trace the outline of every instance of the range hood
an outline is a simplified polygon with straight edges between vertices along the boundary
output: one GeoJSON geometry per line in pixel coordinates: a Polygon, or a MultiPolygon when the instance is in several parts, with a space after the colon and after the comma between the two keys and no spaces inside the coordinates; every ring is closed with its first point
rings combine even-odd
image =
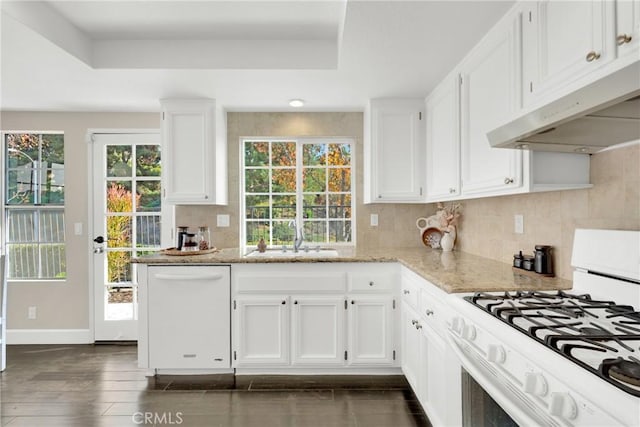
{"type": "Polygon", "coordinates": [[[631,64],[553,102],[533,110],[487,133],[491,147],[526,149],[540,151],[595,153],[606,147],[640,139],[640,61],[636,61],[631,64]]]}

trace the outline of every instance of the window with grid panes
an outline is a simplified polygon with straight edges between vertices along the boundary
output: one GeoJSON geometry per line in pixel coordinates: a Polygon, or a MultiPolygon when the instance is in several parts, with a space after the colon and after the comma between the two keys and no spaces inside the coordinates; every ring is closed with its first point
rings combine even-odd
{"type": "Polygon", "coordinates": [[[291,222],[294,218],[303,231],[305,243],[311,246],[326,244],[335,245],[354,244],[353,214],[355,201],[353,183],[353,144],[351,140],[326,138],[309,140],[299,139],[246,139],[242,141],[243,201],[243,220],[242,233],[245,246],[255,246],[262,238],[269,246],[276,247],[292,244],[294,233],[291,222]]]}
{"type": "Polygon", "coordinates": [[[64,157],[64,135],[60,133],[33,133],[7,133],[3,134],[4,184],[5,246],[8,262],[7,278],[11,280],[65,279],[66,272],[64,202],[65,192],[64,157]]]}

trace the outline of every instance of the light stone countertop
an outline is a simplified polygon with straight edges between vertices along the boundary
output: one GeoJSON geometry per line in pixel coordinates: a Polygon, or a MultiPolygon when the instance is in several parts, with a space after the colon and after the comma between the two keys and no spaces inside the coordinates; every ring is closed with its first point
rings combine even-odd
{"type": "Polygon", "coordinates": [[[214,254],[187,256],[179,256],[157,255],[134,258],[131,262],[149,264],[227,264],[250,263],[293,263],[306,262],[310,263],[327,262],[399,262],[448,293],[464,293],[468,292],[530,290],[548,291],[572,289],[572,281],[560,278],[530,277],[512,272],[511,265],[459,251],[445,252],[424,247],[376,249],[361,250],[352,247],[338,249],[339,256],[332,258],[316,258],[308,256],[280,258],[257,258],[245,257],[239,248],[224,249],[214,254]]]}

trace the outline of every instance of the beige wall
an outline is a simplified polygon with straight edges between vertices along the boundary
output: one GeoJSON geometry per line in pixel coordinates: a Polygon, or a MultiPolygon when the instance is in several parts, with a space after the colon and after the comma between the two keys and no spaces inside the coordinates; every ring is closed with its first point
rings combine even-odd
{"type": "Polygon", "coordinates": [[[239,188],[240,137],[292,137],[333,136],[354,138],[356,146],[356,241],[359,246],[377,247],[382,246],[399,247],[414,246],[418,248],[421,244],[415,222],[416,218],[433,212],[431,205],[363,205],[363,113],[228,113],[227,120],[229,189],[229,205],[224,207],[208,206],[179,206],[176,210],[176,224],[194,227],[201,225],[211,226],[213,244],[220,248],[239,247],[239,223],[240,219],[239,204],[240,186],[239,188]],[[217,214],[230,214],[230,228],[219,228],[215,226],[217,214]],[[369,226],[369,217],[370,213],[377,213],[379,217],[379,227],[369,226]]]}
{"type": "Polygon", "coordinates": [[[591,157],[591,181],[594,187],[590,189],[498,197],[463,201],[463,219],[459,234],[459,249],[468,252],[506,262],[512,263],[514,253],[521,249],[525,253],[532,253],[535,244],[549,244],[555,247],[556,274],[567,279],[573,277],[570,262],[574,230],[578,228],[595,228],[640,230],[640,142],[634,145],[598,153],[591,157]],[[514,234],[514,214],[522,214],[524,218],[524,235],[514,234]]]}
{"type": "Polygon", "coordinates": [[[35,282],[10,284],[8,288],[8,309],[7,328],[12,329],[89,329],[89,273],[88,269],[90,240],[87,232],[89,223],[88,212],[88,193],[90,180],[89,169],[87,164],[89,145],[86,141],[87,130],[91,128],[112,129],[126,129],[159,128],[159,115],[155,113],[66,113],[2,112],[0,118],[0,126],[2,130],[33,131],[63,131],[65,136],[65,206],[67,265],[67,279],[62,282],[35,282]],[[27,320],[27,311],[29,306],[37,306],[37,320],[27,320]],[[74,236],[74,223],[82,223],[84,231],[82,236],[74,236]]]}

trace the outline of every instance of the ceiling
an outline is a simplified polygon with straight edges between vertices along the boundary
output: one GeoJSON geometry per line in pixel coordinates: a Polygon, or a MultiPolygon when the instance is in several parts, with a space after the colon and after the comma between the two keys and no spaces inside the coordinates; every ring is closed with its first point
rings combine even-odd
{"type": "Polygon", "coordinates": [[[306,101],[303,111],[362,111],[369,97],[425,97],[512,5],[513,1],[400,1],[348,0],[230,1],[140,0],[118,1],[85,0],[81,1],[2,1],[0,106],[3,110],[32,111],[158,111],[160,98],[183,97],[212,97],[228,111],[291,111],[287,100],[300,97],[306,101]]]}

